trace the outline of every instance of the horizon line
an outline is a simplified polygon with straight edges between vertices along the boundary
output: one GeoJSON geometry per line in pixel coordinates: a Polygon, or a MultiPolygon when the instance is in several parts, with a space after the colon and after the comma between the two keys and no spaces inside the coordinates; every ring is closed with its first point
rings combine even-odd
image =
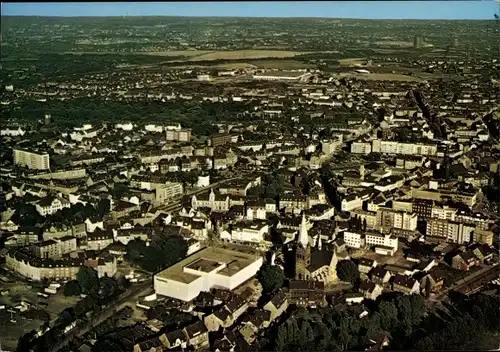
{"type": "Polygon", "coordinates": [[[300,17],[290,16],[286,17],[272,16],[229,16],[225,15],[215,16],[200,16],[194,15],[190,16],[174,15],[129,15],[101,16],[97,15],[93,16],[62,16],[54,15],[50,16],[38,15],[1,15],[2,18],[10,17],[49,18],[59,18],[61,19],[70,18],[142,18],[146,17],[150,18],[154,17],[163,18],[227,18],[250,19],[312,19],[335,20],[353,20],[376,21],[498,21],[494,18],[490,19],[439,19],[435,18],[433,19],[411,18],[375,18],[377,19],[369,18],[358,18],[354,17],[350,18],[346,17],[318,17],[314,16],[308,17],[300,17]]]}

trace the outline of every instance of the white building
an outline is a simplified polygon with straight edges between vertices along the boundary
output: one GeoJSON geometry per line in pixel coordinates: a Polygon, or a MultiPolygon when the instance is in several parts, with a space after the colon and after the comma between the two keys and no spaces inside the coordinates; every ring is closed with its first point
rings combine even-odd
{"type": "Polygon", "coordinates": [[[12,137],[18,136],[22,136],[26,133],[25,132],[21,127],[13,128],[12,128],[7,127],[0,130],[0,135],[3,136],[14,136],[12,137]]]}
{"type": "Polygon", "coordinates": [[[277,72],[270,72],[258,74],[253,75],[253,79],[256,80],[279,81],[279,80],[290,81],[298,81],[306,77],[311,74],[304,72],[281,72],[275,71],[277,72]]]}
{"type": "Polygon", "coordinates": [[[351,145],[351,150],[350,148],[351,153],[362,154],[370,154],[372,150],[372,146],[371,143],[367,142],[353,142],[351,145]]]}
{"type": "Polygon", "coordinates": [[[344,233],[344,241],[346,245],[346,246],[354,248],[361,248],[365,246],[365,236],[362,234],[347,231],[345,232],[344,233]]]}
{"type": "Polygon", "coordinates": [[[215,287],[224,289],[233,290],[240,285],[254,276],[263,264],[263,258],[259,256],[241,252],[221,248],[207,247],[197,252],[181,261],[154,275],[154,287],[156,294],[182,300],[187,302],[192,300],[198,296],[201,291],[208,291],[215,287]]]}
{"type": "Polygon", "coordinates": [[[201,188],[208,187],[210,184],[210,176],[208,175],[204,176],[198,176],[198,180],[196,186],[196,187],[201,188]]]}
{"type": "Polygon", "coordinates": [[[118,123],[120,124],[115,124],[115,129],[120,129],[124,131],[131,131],[134,127],[135,126],[131,123],[118,123]]]}
{"type": "Polygon", "coordinates": [[[369,233],[362,233],[364,234],[347,231],[344,234],[344,241],[346,246],[354,248],[375,247],[375,250],[377,253],[384,252],[380,254],[388,254],[392,255],[397,251],[398,247],[398,238],[392,235],[377,233],[367,232],[369,233]]]}
{"type": "Polygon", "coordinates": [[[352,194],[343,199],[341,203],[341,210],[344,211],[350,211],[357,208],[361,208],[362,206],[362,199],[356,194],[352,194]]]}
{"type": "Polygon", "coordinates": [[[392,154],[415,155],[437,155],[437,145],[433,145],[412,143],[406,143],[394,141],[388,141],[376,139],[372,141],[372,153],[392,154]]]}
{"type": "Polygon", "coordinates": [[[48,196],[36,202],[35,206],[40,215],[44,216],[53,214],[60,210],[64,208],[68,208],[71,206],[70,202],[60,197],[48,196]]]}
{"type": "Polygon", "coordinates": [[[267,222],[263,221],[255,220],[250,222],[245,221],[234,224],[231,233],[231,241],[247,243],[250,242],[255,243],[259,243],[265,240],[265,236],[268,234],[269,228],[267,222]]]}
{"type": "Polygon", "coordinates": [[[14,164],[32,169],[45,170],[50,168],[49,158],[49,154],[45,152],[31,152],[26,150],[18,149],[14,149],[13,154],[14,164]]]}

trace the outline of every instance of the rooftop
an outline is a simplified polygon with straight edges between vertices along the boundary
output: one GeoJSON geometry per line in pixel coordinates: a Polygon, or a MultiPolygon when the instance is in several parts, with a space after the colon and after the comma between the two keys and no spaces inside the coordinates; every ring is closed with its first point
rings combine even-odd
{"type": "Polygon", "coordinates": [[[189,283],[199,278],[201,274],[199,275],[186,272],[185,268],[207,273],[218,269],[218,274],[231,277],[257,260],[259,256],[234,250],[212,247],[206,247],[181,261],[156,274],[156,276],[164,279],[176,281],[184,283],[189,283]]]}

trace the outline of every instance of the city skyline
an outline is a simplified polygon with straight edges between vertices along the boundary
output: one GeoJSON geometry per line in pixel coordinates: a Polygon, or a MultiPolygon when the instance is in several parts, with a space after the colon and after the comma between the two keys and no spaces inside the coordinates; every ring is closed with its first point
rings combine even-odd
{"type": "Polygon", "coordinates": [[[132,2],[124,3],[2,3],[2,16],[39,16],[72,17],[87,16],[91,17],[120,16],[169,16],[202,17],[280,17],[287,18],[300,17],[360,19],[377,19],[468,20],[483,20],[494,19],[494,14],[498,12],[496,2],[492,0],[486,1],[358,1],[350,2],[343,1],[335,2],[294,2],[290,1],[272,2],[163,2],[143,3],[132,2]]]}

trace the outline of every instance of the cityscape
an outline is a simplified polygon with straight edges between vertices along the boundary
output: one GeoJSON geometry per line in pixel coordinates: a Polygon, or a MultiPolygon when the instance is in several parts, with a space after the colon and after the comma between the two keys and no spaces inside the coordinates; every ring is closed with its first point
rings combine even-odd
{"type": "Polygon", "coordinates": [[[366,15],[347,2],[313,2],[280,2],[258,3],[3,3],[1,24],[0,227],[0,351],[80,352],[243,351],[383,351],[500,350],[500,1],[352,2],[364,7],[366,15]]]}

